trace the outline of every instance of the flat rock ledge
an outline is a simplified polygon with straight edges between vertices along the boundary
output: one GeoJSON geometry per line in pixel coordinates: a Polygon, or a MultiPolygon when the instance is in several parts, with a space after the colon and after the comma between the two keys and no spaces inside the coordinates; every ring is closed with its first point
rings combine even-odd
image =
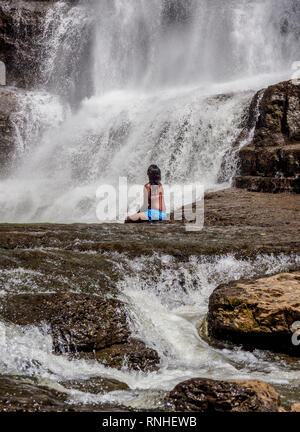
{"type": "Polygon", "coordinates": [[[289,354],[296,357],[300,357],[300,346],[295,341],[295,333],[297,329],[297,322],[300,322],[300,271],[290,273],[284,273],[252,280],[242,280],[220,285],[212,294],[209,301],[209,310],[207,319],[209,336],[214,340],[228,342],[240,345],[247,349],[266,349],[275,352],[289,354]]]}
{"type": "MultiPolygon", "coordinates": [[[[45,24],[47,12],[60,0],[0,0],[0,60],[6,64],[7,68],[7,84],[23,88],[32,88],[39,81],[40,69],[40,64],[45,54],[44,39],[44,32],[47,30],[45,24]]],[[[75,4],[76,1],[67,1],[65,3],[75,4]]],[[[50,25],[50,31],[54,29],[50,25]]]]}
{"type": "Polygon", "coordinates": [[[143,342],[132,337],[128,322],[125,306],[118,299],[108,299],[92,295],[65,293],[39,294],[7,295],[0,299],[0,316],[2,320],[21,326],[38,326],[43,331],[49,332],[53,339],[53,350],[57,353],[97,360],[110,367],[121,368],[124,364],[130,369],[147,371],[156,369],[159,363],[158,354],[153,349],[146,347],[143,342]]]}
{"type": "Polygon", "coordinates": [[[188,380],[177,385],[169,394],[168,401],[177,412],[203,412],[207,413],[212,412],[278,412],[280,409],[280,397],[273,387],[266,383],[257,380],[224,382],[200,378],[188,380]]]}

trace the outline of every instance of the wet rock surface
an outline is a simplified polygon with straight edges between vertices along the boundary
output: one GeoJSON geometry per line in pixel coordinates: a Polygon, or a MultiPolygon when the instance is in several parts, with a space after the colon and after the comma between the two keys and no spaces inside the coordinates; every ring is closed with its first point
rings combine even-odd
{"type": "MultiPolygon", "coordinates": [[[[75,404],[71,404],[68,400],[68,394],[48,387],[35,384],[24,378],[16,377],[0,376],[0,412],[78,412],[91,411],[98,412],[129,411],[120,406],[116,407],[112,405],[103,404],[102,406],[89,405],[79,406],[75,404]]],[[[112,382],[110,386],[103,380],[102,385],[102,390],[112,391],[117,388],[121,389],[117,384],[112,382]]],[[[100,387],[94,382],[92,385],[94,389],[100,392],[100,387]]],[[[122,388],[125,389],[123,384],[122,388]]]]}
{"type": "Polygon", "coordinates": [[[102,283],[106,291],[109,286],[113,286],[120,276],[118,268],[112,264],[111,254],[115,254],[116,261],[121,260],[126,256],[130,259],[142,256],[152,256],[154,252],[168,254],[183,261],[193,255],[215,255],[231,253],[246,257],[261,253],[298,253],[300,249],[299,233],[300,225],[299,215],[300,207],[300,199],[298,195],[254,193],[233,188],[218,192],[206,194],[205,203],[205,225],[203,231],[187,232],[182,223],[152,225],[148,224],[134,225],[83,225],[76,224],[70,225],[44,224],[36,225],[14,225],[4,224],[0,225],[0,233],[1,265],[10,269],[21,267],[27,270],[47,272],[51,282],[52,290],[60,289],[64,286],[63,279],[54,279],[55,274],[67,276],[72,286],[93,292],[93,278],[97,272],[98,281],[95,288],[101,291],[102,283]],[[84,279],[90,277],[89,284],[80,278],[84,274],[84,279]],[[75,272],[77,278],[71,278],[75,272]]]}
{"type": "Polygon", "coordinates": [[[49,1],[10,1],[4,0],[0,2],[0,60],[5,63],[7,70],[7,84],[25,88],[32,88],[36,82],[39,74],[41,49],[43,29],[43,23],[48,9],[53,6],[53,2],[49,1]]]}
{"type": "Polygon", "coordinates": [[[92,24],[93,16],[87,24],[77,36],[72,33],[74,29],[70,26],[68,33],[80,38],[79,42],[70,54],[67,63],[67,67],[64,71],[60,59],[67,55],[63,47],[67,35],[60,35],[62,21],[77,5],[80,10],[79,0],[67,0],[63,1],[55,0],[0,0],[0,59],[6,66],[6,78],[7,85],[29,90],[36,90],[41,88],[52,93],[63,95],[67,98],[69,102],[77,106],[81,99],[91,94],[92,84],[86,68],[82,73],[78,73],[78,64],[82,63],[91,66],[93,48],[92,41],[92,36],[94,29],[92,24]],[[57,58],[53,60],[50,69],[48,63],[54,43],[61,47],[61,51],[57,58]],[[57,80],[58,74],[62,79],[57,80]],[[58,39],[54,40],[56,34],[58,39]]]}
{"type": "MultiPolygon", "coordinates": [[[[16,320],[20,325],[36,325],[45,328],[43,315],[47,317],[50,329],[56,329],[57,350],[74,349],[76,344],[70,345],[70,331],[74,326],[75,332],[72,338],[81,347],[79,352],[68,352],[62,355],[93,361],[97,360],[104,364],[120,369],[125,365],[134,370],[155,370],[159,361],[157,354],[132,336],[124,322],[123,309],[118,316],[114,306],[112,320],[116,325],[116,334],[120,335],[124,343],[116,342],[115,335],[106,334],[104,347],[95,351],[91,347],[101,343],[97,336],[88,334],[86,330],[101,325],[101,319],[94,315],[95,308],[109,304],[108,310],[114,305],[124,305],[115,298],[120,295],[120,284],[125,276],[135,276],[132,263],[136,258],[144,260],[146,276],[155,278],[163,270],[161,256],[170,255],[174,268],[188,262],[192,256],[222,256],[229,253],[238,258],[254,259],[261,254],[286,254],[292,256],[300,253],[299,230],[300,199],[298,195],[254,193],[238,189],[230,189],[205,195],[205,225],[203,230],[198,232],[187,232],[181,223],[152,225],[110,225],[4,224],[0,225],[0,287],[2,294],[2,306],[6,296],[15,298],[6,319],[16,320]],[[41,296],[38,301],[28,301],[32,295],[41,296]],[[18,303],[22,296],[25,300],[23,307],[18,303]],[[83,320],[82,324],[76,320],[77,313],[83,320]],[[30,315],[33,310],[29,303],[35,304],[35,312],[30,315]],[[64,297],[69,295],[72,300],[68,303],[64,297]],[[63,329],[63,338],[58,328],[63,329]]],[[[62,387],[97,394],[108,392],[110,388],[125,390],[125,384],[111,384],[92,378],[61,381],[62,387]]],[[[88,406],[75,407],[68,404],[66,409],[88,410],[88,406]]],[[[105,409],[99,404],[89,408],[96,411],[105,409]]],[[[126,408],[112,406],[108,410],[121,410],[126,408]]],[[[295,401],[295,397],[289,397],[287,401],[295,401]]],[[[295,261],[295,270],[299,269],[295,261]]]]}
{"type": "Polygon", "coordinates": [[[97,377],[92,377],[88,381],[84,380],[70,380],[66,382],[61,380],[60,384],[64,387],[68,389],[72,389],[90,393],[91,394],[96,394],[96,395],[108,393],[113,391],[117,391],[128,390],[128,385],[117,380],[105,378],[97,377]]]}
{"type": "Polygon", "coordinates": [[[177,411],[200,412],[278,412],[280,404],[280,397],[273,387],[263,382],[254,380],[229,382],[209,380],[209,379],[196,378],[184,382],[177,385],[169,394],[169,401],[177,411]]]}
{"type": "Polygon", "coordinates": [[[129,338],[126,344],[115,344],[109,347],[93,353],[79,353],[78,357],[86,359],[97,360],[103,364],[117,369],[128,368],[131,370],[142,370],[150,372],[158,369],[159,361],[160,361],[157,353],[153,349],[146,347],[144,343],[134,338],[129,338]]]}
{"type": "Polygon", "coordinates": [[[294,324],[300,320],[300,271],[292,273],[285,273],[249,281],[245,280],[236,281],[219,286],[210,297],[208,317],[208,329],[210,336],[216,339],[227,341],[242,345],[246,348],[255,348],[268,349],[277,352],[287,353],[300,357],[300,347],[292,342],[292,338],[295,331],[294,324]]]}
{"type": "Polygon", "coordinates": [[[271,86],[264,91],[258,92],[261,99],[259,103],[259,116],[256,123],[253,141],[248,145],[240,150],[239,154],[240,162],[240,171],[235,180],[235,186],[253,191],[259,191],[275,193],[286,191],[300,193],[300,86],[288,81],[271,86]]]}
{"type": "MultiPolygon", "coordinates": [[[[7,71],[7,85],[25,88],[32,88],[39,82],[41,65],[44,54],[44,39],[45,23],[47,12],[52,9],[54,5],[59,0],[21,0],[17,1],[13,0],[0,0],[0,60],[5,63],[7,71]]],[[[75,5],[79,1],[71,0],[66,0],[65,4],[75,5]]],[[[51,30],[51,25],[47,31],[51,30]]]]}
{"type": "Polygon", "coordinates": [[[57,294],[14,295],[6,296],[0,299],[0,313],[1,319],[23,327],[31,325],[40,326],[47,326],[53,338],[53,347],[55,351],[60,353],[71,352],[82,352],[91,354],[88,358],[98,360],[108,366],[120,368],[125,362],[128,356],[128,367],[135,369],[145,370],[149,367],[153,369],[160,362],[157,353],[149,348],[146,348],[143,342],[130,338],[131,333],[128,326],[127,316],[123,305],[120,301],[113,299],[104,299],[100,297],[82,294],[56,293],[57,294]]]}
{"type": "Polygon", "coordinates": [[[91,351],[100,349],[117,343],[121,343],[129,337],[129,331],[126,322],[126,314],[122,305],[118,300],[110,299],[104,299],[94,296],[80,294],[60,293],[54,294],[45,294],[6,296],[0,300],[1,318],[20,326],[37,325],[44,324],[50,327],[55,351],[61,352],[68,351],[91,351]]]}

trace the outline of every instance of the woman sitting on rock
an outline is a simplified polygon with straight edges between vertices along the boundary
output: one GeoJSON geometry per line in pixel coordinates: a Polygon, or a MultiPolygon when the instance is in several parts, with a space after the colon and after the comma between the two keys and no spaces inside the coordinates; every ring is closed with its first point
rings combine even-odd
{"type": "Polygon", "coordinates": [[[151,165],[148,169],[147,174],[150,182],[146,184],[144,188],[144,202],[139,212],[129,217],[127,217],[126,222],[128,223],[132,222],[155,221],[162,221],[167,219],[166,208],[164,198],[164,194],[163,187],[161,183],[161,171],[157,165],[151,165]]]}

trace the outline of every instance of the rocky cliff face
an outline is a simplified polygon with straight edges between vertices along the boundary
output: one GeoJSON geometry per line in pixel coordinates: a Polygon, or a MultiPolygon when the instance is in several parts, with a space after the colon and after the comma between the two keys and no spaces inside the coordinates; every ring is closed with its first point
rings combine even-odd
{"type": "Polygon", "coordinates": [[[40,54],[42,41],[43,23],[47,10],[53,5],[53,2],[47,1],[6,1],[0,1],[0,60],[6,64],[7,70],[7,84],[20,87],[32,88],[35,84],[38,77],[40,62],[40,54]]]}
{"type": "Polygon", "coordinates": [[[256,97],[261,97],[259,104],[259,117],[256,123],[253,141],[239,152],[240,164],[240,170],[239,175],[235,180],[236,186],[253,191],[276,192],[300,192],[300,86],[288,81],[271,86],[263,92],[260,92],[256,97]]]}

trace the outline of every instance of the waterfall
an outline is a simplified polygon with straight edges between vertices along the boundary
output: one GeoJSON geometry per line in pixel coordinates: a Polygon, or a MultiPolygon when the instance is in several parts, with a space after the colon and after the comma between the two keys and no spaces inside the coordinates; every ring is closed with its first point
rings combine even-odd
{"type": "MultiPolygon", "coordinates": [[[[161,258],[159,272],[155,262],[156,255],[150,258],[141,257],[134,259],[127,259],[123,265],[118,261],[124,277],[119,283],[120,299],[126,302],[131,319],[131,329],[136,338],[140,338],[159,353],[161,361],[159,370],[146,373],[125,368],[118,370],[95,361],[73,360],[65,356],[57,356],[52,351],[52,339],[45,327],[27,326],[23,328],[0,321],[0,373],[6,375],[16,375],[35,384],[49,387],[68,394],[68,401],[78,404],[91,403],[101,404],[107,402],[140,409],[160,409],[164,407],[161,403],[166,393],[181,381],[199,376],[212,379],[229,380],[259,379],[281,387],[281,391],[288,395],[289,402],[298,396],[300,379],[299,362],[289,360],[281,356],[270,357],[270,353],[258,350],[251,352],[243,351],[238,347],[234,349],[218,349],[207,344],[198,334],[198,329],[207,311],[208,300],[211,293],[220,283],[238,279],[256,277],[262,272],[270,274],[291,269],[300,262],[300,257],[281,255],[276,256],[264,255],[257,256],[255,260],[239,260],[231,255],[212,257],[193,257],[185,262],[176,262],[172,257],[165,255],[161,258]],[[119,380],[129,386],[130,390],[100,394],[91,394],[88,389],[81,391],[64,387],[60,383],[75,380],[88,380],[94,377],[100,377],[119,380]]],[[[33,282],[33,271],[27,270],[25,279],[28,285],[24,288],[21,269],[0,271],[0,278],[6,281],[6,289],[12,292],[28,291],[35,292],[35,286],[33,282]]]]}
{"type": "MultiPolygon", "coordinates": [[[[44,53],[39,82],[36,91],[26,93],[28,103],[22,103],[22,123],[15,126],[21,128],[22,144],[18,146],[19,154],[9,176],[0,181],[0,220],[8,222],[46,221],[55,222],[96,222],[96,188],[104,183],[117,184],[119,176],[127,176],[129,183],[144,183],[147,166],[154,162],[161,166],[164,182],[173,183],[201,182],[208,189],[218,188],[218,175],[222,162],[242,128],[247,109],[256,90],[272,83],[290,78],[292,61],[299,60],[300,4],[295,0],[244,0],[105,0],[83,1],[72,7],[63,2],[55,3],[46,16],[41,44],[44,53]],[[33,129],[23,124],[31,121],[33,115],[37,122],[33,129]],[[51,116],[40,115],[51,106],[51,116]]],[[[229,177],[234,175],[235,164],[233,163],[229,177]]]]}

